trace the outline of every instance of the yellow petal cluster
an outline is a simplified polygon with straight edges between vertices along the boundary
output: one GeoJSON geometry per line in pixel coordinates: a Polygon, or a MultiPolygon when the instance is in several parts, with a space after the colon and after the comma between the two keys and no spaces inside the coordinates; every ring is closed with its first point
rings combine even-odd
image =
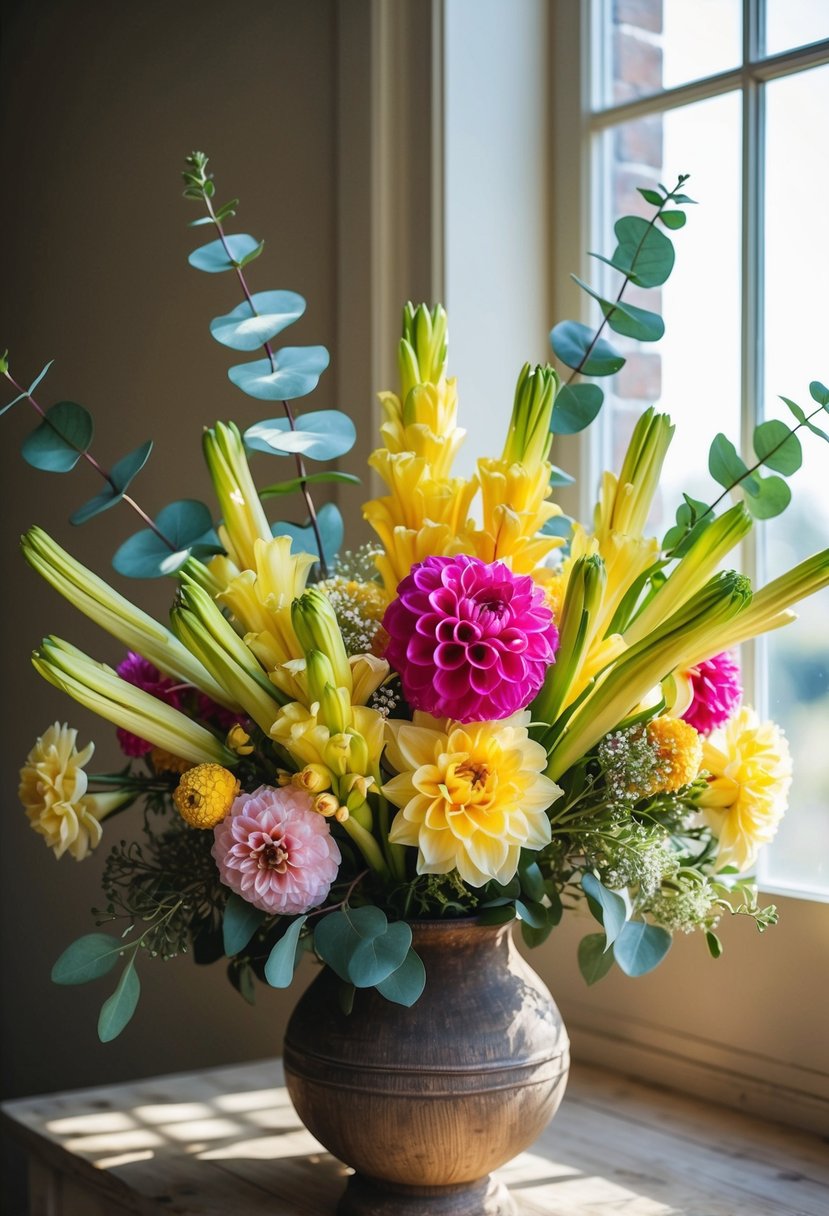
{"type": "Polygon", "coordinates": [[[387,724],[387,757],[399,774],[383,785],[383,794],[400,809],[391,826],[391,842],[418,847],[417,873],[447,873],[455,869],[468,884],[479,887],[491,880],[507,883],[516,872],[522,848],[540,849],[551,840],[551,832],[547,809],[563,791],[542,773],[547,763],[544,749],[528,737],[529,711],[501,721],[466,724],[438,720],[417,712],[412,722],[391,719],[387,724]]]}
{"type": "Polygon", "coordinates": [[[42,836],[58,858],[67,852],[78,861],[83,860],[102,838],[101,820],[128,797],[121,791],[107,795],[87,793],[88,781],[84,767],[94,754],[94,745],[91,741],[81,751],[76,748],[77,731],[55,721],[37,740],[20,772],[19,796],[32,828],[42,836]]]}
{"type": "Polygon", "coordinates": [[[734,865],[741,872],[750,869],[755,863],[760,847],[772,840],[787,806],[792,769],[788,743],[774,722],[760,722],[754,709],[746,706],[738,710],[724,726],[714,731],[704,742],[702,766],[707,772],[707,788],[696,800],[719,843],[717,858],[718,866],[734,865]]]}
{"type": "Polygon", "coordinates": [[[479,459],[477,466],[482,498],[483,527],[470,529],[472,552],[486,562],[501,560],[517,573],[533,575],[553,551],[563,543],[560,537],[540,535],[541,529],[552,517],[561,514],[561,508],[549,501],[552,465],[546,460],[530,465],[503,457],[499,459],[479,459]]]}
{"type": "Polygon", "coordinates": [[[639,771],[636,776],[635,787],[630,786],[627,792],[638,800],[659,794],[676,792],[694,781],[699,773],[702,761],[703,743],[701,736],[690,724],[679,718],[668,716],[659,716],[648,723],[644,731],[653,758],[645,772],[639,771]]]}
{"type": "Polygon", "coordinates": [[[223,820],[229,812],[240,788],[240,783],[233,773],[218,764],[206,763],[195,766],[183,774],[173,794],[173,801],[180,815],[190,826],[201,829],[210,829],[223,820]]]}

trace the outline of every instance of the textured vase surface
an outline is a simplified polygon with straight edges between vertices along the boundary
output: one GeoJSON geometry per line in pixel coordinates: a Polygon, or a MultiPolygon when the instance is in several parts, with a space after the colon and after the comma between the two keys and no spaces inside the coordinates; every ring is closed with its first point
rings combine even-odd
{"type": "Polygon", "coordinates": [[[485,926],[469,921],[413,922],[413,945],[426,966],[426,989],[411,1009],[390,1003],[372,989],[357,991],[352,1012],[345,1016],[338,1002],[339,979],[326,967],[299,1000],[286,1031],[284,1058],[288,1090],[303,1124],[331,1153],[355,1169],[337,1213],[344,1216],[507,1216],[515,1210],[507,1194],[488,1175],[533,1143],[557,1109],[565,1090],[570,1048],[560,1014],[547,988],[514,948],[510,925],[485,926]]]}

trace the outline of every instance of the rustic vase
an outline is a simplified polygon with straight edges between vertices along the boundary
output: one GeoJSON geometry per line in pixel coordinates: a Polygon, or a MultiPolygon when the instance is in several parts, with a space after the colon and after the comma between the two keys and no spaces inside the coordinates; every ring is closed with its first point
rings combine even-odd
{"type": "Polygon", "coordinates": [[[486,926],[468,921],[413,922],[413,945],[426,966],[426,991],[410,1009],[389,1002],[372,989],[357,991],[351,1014],[340,1011],[337,977],[326,967],[297,1003],[286,1032],[284,1058],[287,1086],[297,1112],[309,1131],[333,1154],[355,1169],[337,1211],[344,1216],[508,1216],[516,1210],[505,1189],[489,1175],[532,1143],[555,1112],[563,1096],[569,1064],[569,1045],[561,1017],[548,990],[514,947],[510,925],[486,926]]]}

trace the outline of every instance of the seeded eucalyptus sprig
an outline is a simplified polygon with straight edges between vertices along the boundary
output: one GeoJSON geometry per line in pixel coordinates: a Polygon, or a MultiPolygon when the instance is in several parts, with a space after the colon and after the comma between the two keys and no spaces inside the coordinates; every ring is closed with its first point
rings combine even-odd
{"type": "Polygon", "coordinates": [[[336,471],[309,474],[305,459],[330,460],[346,454],[357,437],[352,421],[339,410],[320,410],[297,419],[290,402],[313,391],[330,360],[323,346],[290,347],[274,350],[272,340],[305,312],[305,300],[294,292],[281,290],[250,293],[244,268],[261,254],[265,243],[248,234],[226,234],[223,222],[236,214],[238,198],[216,208],[214,180],[207,170],[208,158],[203,152],[193,152],[186,160],[184,197],[204,204],[207,214],[192,222],[190,226],[213,225],[218,238],[192,252],[188,260],[192,266],[209,274],[234,270],[245,299],[226,315],[214,318],[209,327],[214,340],[234,350],[252,352],[261,349],[265,357],[231,367],[227,374],[232,383],[251,398],[280,402],[285,417],[258,422],[243,434],[247,449],[294,458],[296,478],[267,487],[262,496],[268,498],[298,490],[304,499],[308,518],[304,525],[277,523],[273,533],[292,537],[293,549],[317,555],[323,578],[343,538],[343,522],[336,505],[328,503],[317,511],[310,490],[310,484],[339,481],[355,482],[356,478],[336,471]]]}

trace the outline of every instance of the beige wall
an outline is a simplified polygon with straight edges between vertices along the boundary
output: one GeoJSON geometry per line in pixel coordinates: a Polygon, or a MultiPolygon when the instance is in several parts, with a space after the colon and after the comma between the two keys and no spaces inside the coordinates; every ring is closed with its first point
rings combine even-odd
{"type": "MultiPolygon", "coordinates": [[[[214,0],[143,0],[139,5],[108,0],[19,1],[8,6],[3,31],[3,137],[2,338],[19,378],[31,377],[49,357],[57,361],[39,396],[45,405],[67,398],[86,404],[96,418],[95,453],[109,463],[152,436],[157,447],[134,492],[151,513],[178,496],[210,498],[200,456],[200,428],[220,416],[251,422],[267,414],[230,385],[224,372],[234,356],[211,341],[207,321],[239,301],[231,277],[202,275],[186,266],[186,256],[202,234],[184,226],[198,211],[180,196],[183,156],[195,146],[210,153],[221,198],[241,196],[240,229],[266,238],[266,252],[249,273],[254,289],[291,288],[307,296],[308,313],[291,331],[291,341],[335,344],[336,92],[334,0],[249,0],[236,6],[214,0]]],[[[75,531],[67,523],[69,513],[97,489],[95,476],[85,468],[61,478],[32,470],[19,457],[19,443],[32,427],[32,411],[23,403],[2,419],[3,698],[2,769],[2,1014],[3,1092],[7,1096],[274,1054],[292,996],[263,991],[258,1008],[251,1012],[215,968],[200,969],[185,958],[165,965],[146,959],[140,967],[144,990],[136,1019],[120,1039],[105,1048],[96,1041],[96,1018],[111,981],[76,989],[56,988],[48,977],[53,959],[72,939],[95,928],[88,910],[99,900],[99,875],[106,848],[86,862],[55,861],[28,826],[16,800],[17,768],[38,733],[57,718],[71,721],[98,744],[101,769],[120,762],[112,730],[40,680],[29,665],[28,653],[46,632],[57,632],[103,659],[118,661],[119,649],[39,582],[17,553],[17,537],[33,521],[45,527],[105,575],[115,546],[139,525],[123,506],[75,531]]],[[[160,615],[166,612],[171,583],[131,583],[113,576],[114,583],[160,615]]],[[[315,398],[322,408],[337,405],[331,374],[315,398]]]]}

